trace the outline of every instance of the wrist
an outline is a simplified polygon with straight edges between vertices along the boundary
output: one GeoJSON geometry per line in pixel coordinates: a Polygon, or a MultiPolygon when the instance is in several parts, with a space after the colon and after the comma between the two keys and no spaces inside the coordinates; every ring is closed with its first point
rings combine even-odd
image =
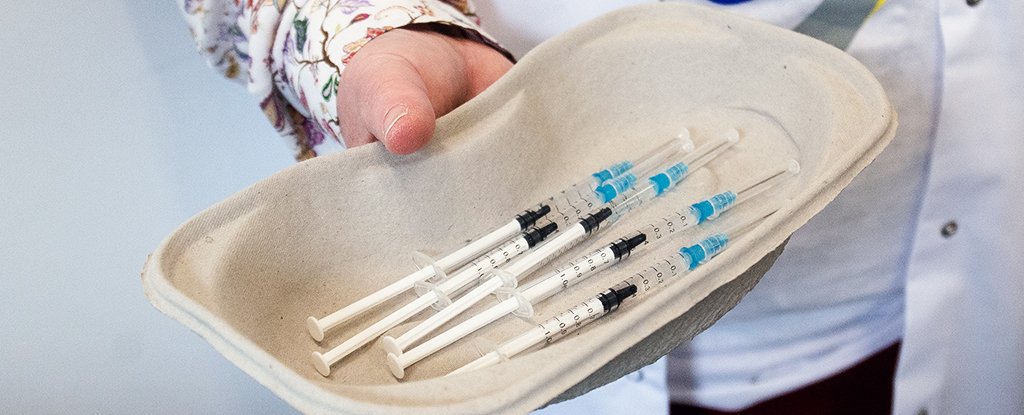
{"type": "Polygon", "coordinates": [[[429,32],[441,34],[464,58],[468,59],[484,54],[484,50],[492,50],[512,63],[516,62],[516,58],[499,44],[475,30],[452,24],[437,22],[431,22],[429,23],[417,23],[408,25],[401,28],[402,29],[421,32],[429,32]]]}

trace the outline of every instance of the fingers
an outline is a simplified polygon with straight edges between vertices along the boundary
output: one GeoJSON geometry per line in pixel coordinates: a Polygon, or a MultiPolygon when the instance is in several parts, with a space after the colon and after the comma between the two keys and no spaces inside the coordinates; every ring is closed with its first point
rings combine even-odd
{"type": "Polygon", "coordinates": [[[353,147],[377,140],[383,142],[388,150],[397,154],[407,154],[418,150],[430,140],[434,131],[436,118],[445,114],[482,91],[511,67],[511,63],[496,51],[488,46],[467,40],[454,39],[432,32],[396,30],[380,36],[365,46],[343,71],[339,86],[338,114],[343,138],[347,146],[353,147]]]}

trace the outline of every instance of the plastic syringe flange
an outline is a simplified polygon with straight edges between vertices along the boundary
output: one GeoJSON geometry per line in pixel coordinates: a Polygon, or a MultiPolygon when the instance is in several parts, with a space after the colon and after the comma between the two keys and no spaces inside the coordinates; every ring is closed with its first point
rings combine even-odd
{"type": "Polygon", "coordinates": [[[437,298],[435,302],[431,305],[436,309],[444,308],[451,304],[453,301],[448,294],[441,290],[438,284],[426,281],[415,283],[414,290],[418,296],[423,296],[429,293],[433,293],[437,298]]]}
{"type": "Polygon", "coordinates": [[[510,298],[514,298],[518,304],[518,308],[512,313],[517,316],[526,319],[531,319],[534,317],[535,313],[532,302],[523,295],[521,291],[510,291],[510,298]]]}
{"type": "Polygon", "coordinates": [[[413,251],[411,254],[414,264],[421,269],[428,268],[432,269],[432,276],[423,281],[426,281],[432,283],[436,283],[447,279],[447,275],[443,268],[439,265],[437,260],[431,256],[421,251],[413,251]]]}

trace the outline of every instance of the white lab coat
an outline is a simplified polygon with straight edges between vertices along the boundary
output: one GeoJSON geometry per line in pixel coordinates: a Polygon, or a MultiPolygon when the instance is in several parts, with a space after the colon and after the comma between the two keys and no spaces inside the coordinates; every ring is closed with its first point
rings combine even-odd
{"type": "MultiPolygon", "coordinates": [[[[1018,212],[1024,204],[1024,5],[1015,2],[984,0],[971,6],[967,0],[889,0],[863,26],[847,50],[873,71],[887,89],[900,115],[900,128],[893,146],[865,174],[890,175],[893,183],[914,190],[903,195],[912,207],[890,219],[906,228],[883,248],[901,251],[889,283],[897,284],[901,317],[885,329],[904,339],[895,382],[895,414],[1024,413],[1024,251],[1024,221],[1018,212]]],[[[577,0],[554,2],[532,0],[515,2],[477,1],[485,28],[519,55],[539,41],[611,9],[645,1],[621,0],[600,3],[577,0]]],[[[666,413],[665,363],[661,362],[580,398],[545,409],[542,413],[622,413],[609,403],[628,401],[630,413],[666,413]]],[[[794,27],[819,4],[819,0],[756,0],[738,5],[722,7],[785,27],[794,27]]],[[[762,390],[695,396],[708,405],[733,410],[812,378],[770,382],[762,390]]],[[[884,222],[887,202],[870,197],[885,192],[869,178],[853,184],[833,210],[862,209],[877,204],[876,213],[884,222]]],[[[792,281],[776,281],[768,276],[751,294],[721,325],[727,331],[732,320],[755,314],[761,300],[792,281]]],[[[872,343],[859,351],[866,356],[881,346],[872,343]]],[[[697,340],[715,337],[717,326],[697,340]]],[[[814,233],[816,225],[813,220],[803,232],[814,233]]],[[[839,252],[854,258],[864,252],[839,252]]],[[[708,0],[690,0],[694,3],[712,5],[708,0]]],[[[892,341],[882,335],[874,343],[892,341]]],[[[789,248],[785,255],[800,256],[789,248]]]]}
{"type": "Polygon", "coordinates": [[[895,413],[951,413],[1024,414],[1024,254],[1024,222],[1019,211],[1024,202],[1024,9],[1020,2],[984,1],[971,8],[962,1],[940,1],[937,16],[943,45],[941,78],[937,82],[941,96],[927,187],[922,199],[916,234],[907,266],[905,332],[896,382],[895,413]],[[940,230],[956,223],[956,233],[945,238],[940,230]]]}

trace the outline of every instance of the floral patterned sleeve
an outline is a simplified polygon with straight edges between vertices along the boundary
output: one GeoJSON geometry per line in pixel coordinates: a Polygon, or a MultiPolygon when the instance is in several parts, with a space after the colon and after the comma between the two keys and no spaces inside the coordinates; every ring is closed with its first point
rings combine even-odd
{"type": "Polygon", "coordinates": [[[481,30],[468,0],[178,0],[199,49],[211,65],[227,77],[246,83],[249,91],[259,99],[260,106],[277,131],[294,145],[297,160],[303,160],[343,147],[338,123],[337,104],[338,81],[342,70],[363,45],[387,31],[411,24],[429,23],[441,25],[449,32],[476,39],[502,50],[481,30]]]}

